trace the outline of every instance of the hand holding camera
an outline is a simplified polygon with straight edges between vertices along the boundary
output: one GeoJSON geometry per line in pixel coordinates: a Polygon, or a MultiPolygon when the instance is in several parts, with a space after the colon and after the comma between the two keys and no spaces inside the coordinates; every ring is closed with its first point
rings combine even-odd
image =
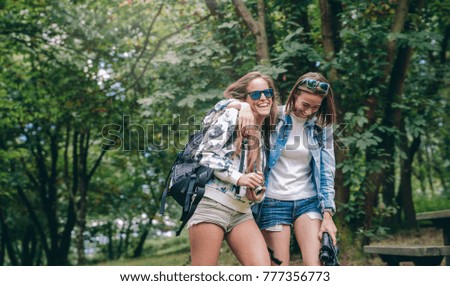
{"type": "Polygon", "coordinates": [[[257,196],[266,188],[262,186],[259,186],[254,189],[253,190],[257,196]]]}
{"type": "Polygon", "coordinates": [[[319,257],[321,262],[326,266],[339,266],[339,263],[337,258],[338,254],[338,247],[334,245],[331,236],[326,232],[325,231],[322,235],[322,248],[321,246],[319,257]]]}
{"type": "Polygon", "coordinates": [[[259,202],[261,201],[263,196],[266,189],[265,187],[261,186],[254,188],[247,188],[247,192],[246,193],[247,197],[250,201],[259,202]]]}

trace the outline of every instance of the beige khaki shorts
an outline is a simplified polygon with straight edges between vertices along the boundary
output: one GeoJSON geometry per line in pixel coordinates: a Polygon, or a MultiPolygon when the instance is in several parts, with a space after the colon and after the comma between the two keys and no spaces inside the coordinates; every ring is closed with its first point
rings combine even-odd
{"type": "Polygon", "coordinates": [[[188,228],[200,223],[212,223],[222,227],[225,233],[229,233],[234,227],[243,222],[249,220],[254,220],[253,216],[251,212],[247,213],[242,213],[225,206],[218,202],[207,197],[203,197],[196,209],[195,212],[188,222],[188,228]]]}

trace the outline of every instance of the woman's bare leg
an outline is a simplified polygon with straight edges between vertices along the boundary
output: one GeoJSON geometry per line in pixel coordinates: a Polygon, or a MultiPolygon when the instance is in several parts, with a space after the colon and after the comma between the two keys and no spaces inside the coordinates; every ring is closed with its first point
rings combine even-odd
{"type": "Polygon", "coordinates": [[[189,228],[190,249],[191,255],[192,265],[197,266],[214,266],[218,264],[218,260],[220,251],[224,237],[224,232],[223,228],[215,224],[211,223],[201,223],[193,225],[189,228]]]}
{"type": "Polygon", "coordinates": [[[319,237],[319,232],[322,220],[316,219],[312,219],[306,214],[304,214],[295,220],[294,225],[294,231],[296,239],[301,250],[303,262],[303,266],[320,266],[319,251],[320,253],[321,243],[319,237]]]}
{"type": "MultiPolygon", "coordinates": [[[[262,232],[266,242],[269,248],[273,250],[275,258],[282,261],[282,266],[288,266],[290,262],[290,238],[291,234],[289,225],[282,225],[281,231],[275,231],[263,230],[262,232]]],[[[278,265],[276,264],[272,262],[272,265],[278,265]]]]}
{"type": "Polygon", "coordinates": [[[230,233],[226,235],[226,240],[231,249],[241,264],[245,266],[270,266],[270,258],[265,241],[259,229],[254,220],[246,220],[233,228],[230,233]]]}

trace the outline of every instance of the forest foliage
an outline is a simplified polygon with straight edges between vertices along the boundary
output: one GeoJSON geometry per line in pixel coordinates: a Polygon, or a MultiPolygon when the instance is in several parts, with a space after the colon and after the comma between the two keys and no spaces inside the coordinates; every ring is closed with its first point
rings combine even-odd
{"type": "Polygon", "coordinates": [[[449,66],[450,6],[448,1],[400,0],[381,1],[293,0],[111,0],[35,0],[19,1],[3,0],[0,6],[0,265],[85,265],[94,261],[143,256],[146,239],[172,235],[178,224],[179,208],[170,203],[166,217],[158,215],[160,198],[169,166],[191,133],[199,128],[202,117],[213,104],[223,98],[223,89],[248,71],[258,70],[274,77],[282,104],[298,76],[309,71],[319,71],[331,80],[338,107],[338,122],[335,127],[337,226],[349,240],[364,244],[395,229],[416,227],[415,212],[438,208],[450,208],[450,129],[446,127],[449,117],[449,66]]]}

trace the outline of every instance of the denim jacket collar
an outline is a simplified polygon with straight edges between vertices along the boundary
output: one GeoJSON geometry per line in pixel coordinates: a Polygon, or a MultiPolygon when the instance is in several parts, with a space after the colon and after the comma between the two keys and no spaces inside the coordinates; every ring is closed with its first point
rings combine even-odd
{"type": "MultiPolygon", "coordinates": [[[[281,121],[283,125],[284,125],[288,124],[288,120],[287,116],[289,116],[286,112],[286,105],[282,106],[280,111],[278,115],[279,122],[281,121]]],[[[315,115],[314,117],[307,119],[304,125],[305,127],[309,127],[310,128],[314,126],[317,120],[317,118],[315,115]]]]}

